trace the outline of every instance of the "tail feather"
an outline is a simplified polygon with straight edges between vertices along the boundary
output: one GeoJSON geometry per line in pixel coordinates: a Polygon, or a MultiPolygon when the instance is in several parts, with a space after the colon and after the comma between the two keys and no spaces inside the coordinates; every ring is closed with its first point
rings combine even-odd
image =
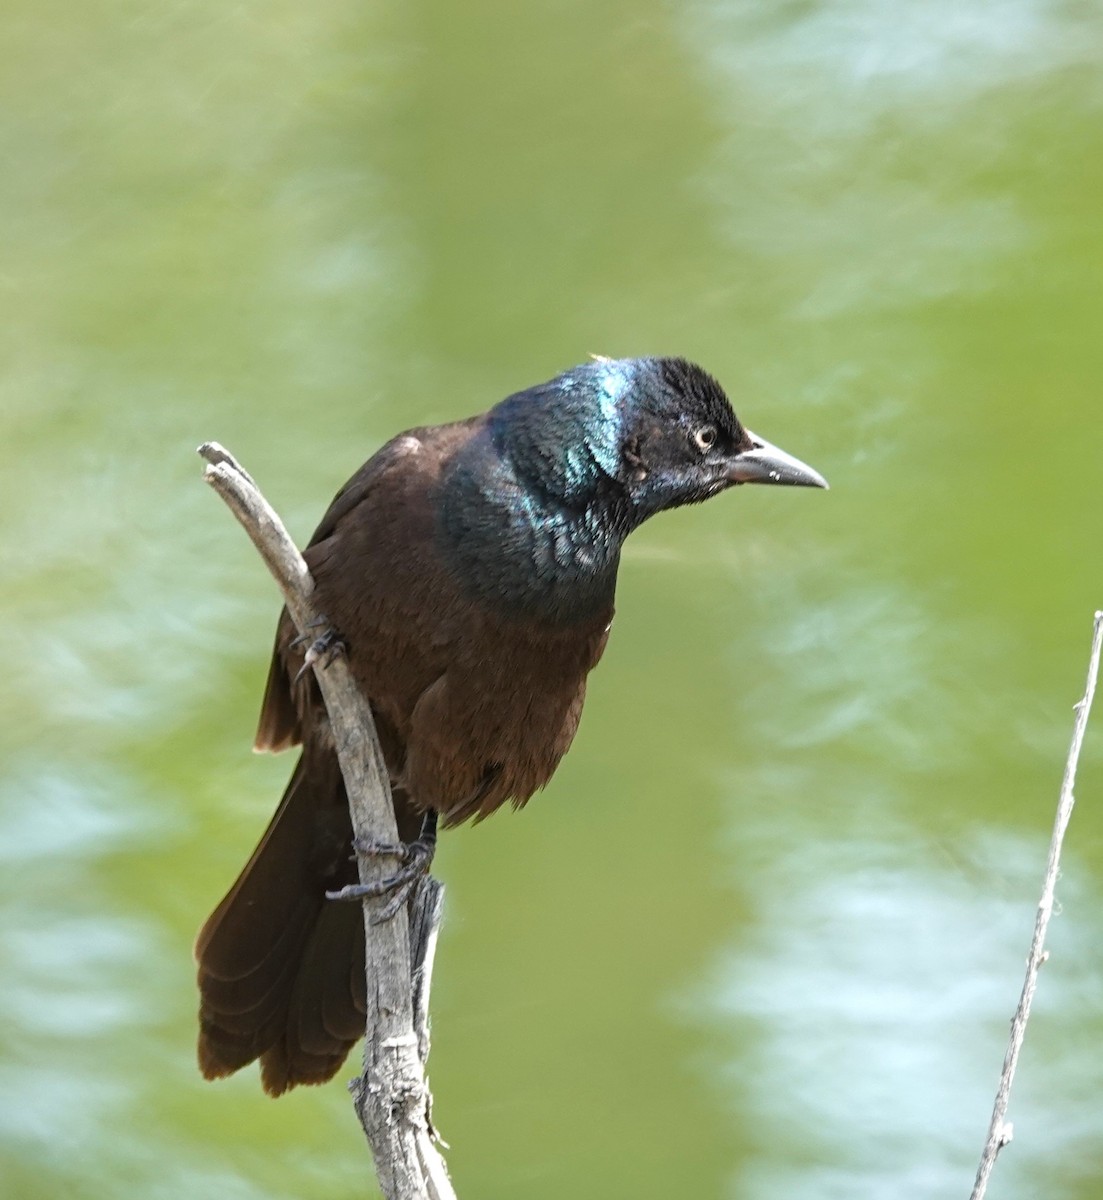
{"type": "Polygon", "coordinates": [[[266,1091],[276,1096],[295,1084],[323,1083],[334,1075],[364,1031],[364,931],[360,905],[333,903],[324,908],[302,953],[301,968],[287,1006],[286,1021],[280,1035],[262,1056],[262,1081],[266,1091]]]}
{"type": "MultiPolygon", "coordinates": [[[[298,966],[299,952],[318,916],[320,901],[301,894],[297,906],[274,917],[276,933],[268,944],[262,957],[251,963],[243,957],[231,974],[218,974],[214,964],[204,957],[200,958],[202,972],[201,983],[203,999],[219,1013],[230,1015],[258,1012],[269,1004],[298,966]]],[[[259,939],[252,939],[253,949],[259,944],[259,939]]]]}
{"type": "Polygon", "coordinates": [[[300,1083],[320,1083],[334,1075],[363,1030],[363,921],[360,906],[327,901],[324,892],[355,879],[344,788],[334,755],[317,752],[302,755],[274,818],[240,876],[203,927],[195,944],[201,997],[198,1059],[206,1078],[224,1077],[259,1057],[265,1089],[274,1095],[300,1083]]]}

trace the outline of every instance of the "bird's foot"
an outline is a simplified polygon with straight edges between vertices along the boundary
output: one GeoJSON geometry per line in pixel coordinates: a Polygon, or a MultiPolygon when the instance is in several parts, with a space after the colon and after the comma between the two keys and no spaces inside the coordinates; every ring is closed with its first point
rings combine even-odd
{"type": "MultiPolygon", "coordinates": [[[[323,666],[329,666],[337,656],[347,652],[347,643],[333,628],[326,628],[311,644],[305,654],[303,664],[295,676],[294,682],[298,682],[307,671],[316,663],[321,662],[323,666]]],[[[305,633],[295,640],[291,645],[302,644],[306,639],[305,633]]],[[[322,617],[315,624],[327,624],[322,617]]]]}
{"type": "Polygon", "coordinates": [[[366,857],[395,857],[402,864],[394,874],[374,883],[348,885],[335,892],[327,892],[327,899],[357,901],[369,897],[389,896],[387,903],[370,918],[372,924],[381,923],[393,917],[406,902],[416,885],[428,875],[435,853],[437,837],[437,813],[430,809],[425,815],[419,836],[410,843],[389,843],[353,840],[353,847],[357,854],[366,857]]]}

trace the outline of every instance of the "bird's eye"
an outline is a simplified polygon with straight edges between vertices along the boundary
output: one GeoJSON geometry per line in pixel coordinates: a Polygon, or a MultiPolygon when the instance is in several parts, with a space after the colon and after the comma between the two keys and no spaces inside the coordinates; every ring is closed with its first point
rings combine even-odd
{"type": "Polygon", "coordinates": [[[694,434],[694,440],[699,449],[703,452],[707,452],[715,444],[717,436],[717,431],[715,427],[711,425],[706,425],[697,429],[694,434]]]}

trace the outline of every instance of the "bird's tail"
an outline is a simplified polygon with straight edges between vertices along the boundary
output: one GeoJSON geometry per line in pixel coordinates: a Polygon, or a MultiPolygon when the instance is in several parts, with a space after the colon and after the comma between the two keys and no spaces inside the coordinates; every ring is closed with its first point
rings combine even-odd
{"type": "Polygon", "coordinates": [[[324,892],[357,880],[351,857],[351,831],[343,783],[334,753],[307,749],[303,752],[270,825],[240,876],[200,930],[195,947],[200,995],[199,1067],[206,1078],[226,1077],[259,1057],[263,1088],[274,1097],[297,1084],[321,1084],[336,1073],[363,1031],[365,1002],[363,917],[360,904],[328,901],[324,892]]]}

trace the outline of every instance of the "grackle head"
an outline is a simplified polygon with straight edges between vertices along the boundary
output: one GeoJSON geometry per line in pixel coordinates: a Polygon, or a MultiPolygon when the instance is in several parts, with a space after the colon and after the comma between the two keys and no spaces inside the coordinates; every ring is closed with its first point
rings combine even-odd
{"type": "Polygon", "coordinates": [[[658,511],[708,499],[731,486],[748,482],[826,488],[828,483],[815,470],[750,432],[741,424],[719,383],[701,368],[681,358],[597,359],[505,400],[491,411],[491,427],[498,450],[528,486],[569,507],[590,505],[598,496],[607,501],[613,496],[626,507],[625,521],[632,528],[658,511]]]}
{"type": "Polygon", "coordinates": [[[629,382],[625,389],[621,435],[622,479],[641,518],[666,509],[703,501],[730,487],[746,483],[756,483],[827,488],[827,482],[817,471],[743,427],[719,383],[701,368],[680,358],[630,360],[630,364],[605,363],[606,370],[614,371],[623,366],[629,382]]]}

